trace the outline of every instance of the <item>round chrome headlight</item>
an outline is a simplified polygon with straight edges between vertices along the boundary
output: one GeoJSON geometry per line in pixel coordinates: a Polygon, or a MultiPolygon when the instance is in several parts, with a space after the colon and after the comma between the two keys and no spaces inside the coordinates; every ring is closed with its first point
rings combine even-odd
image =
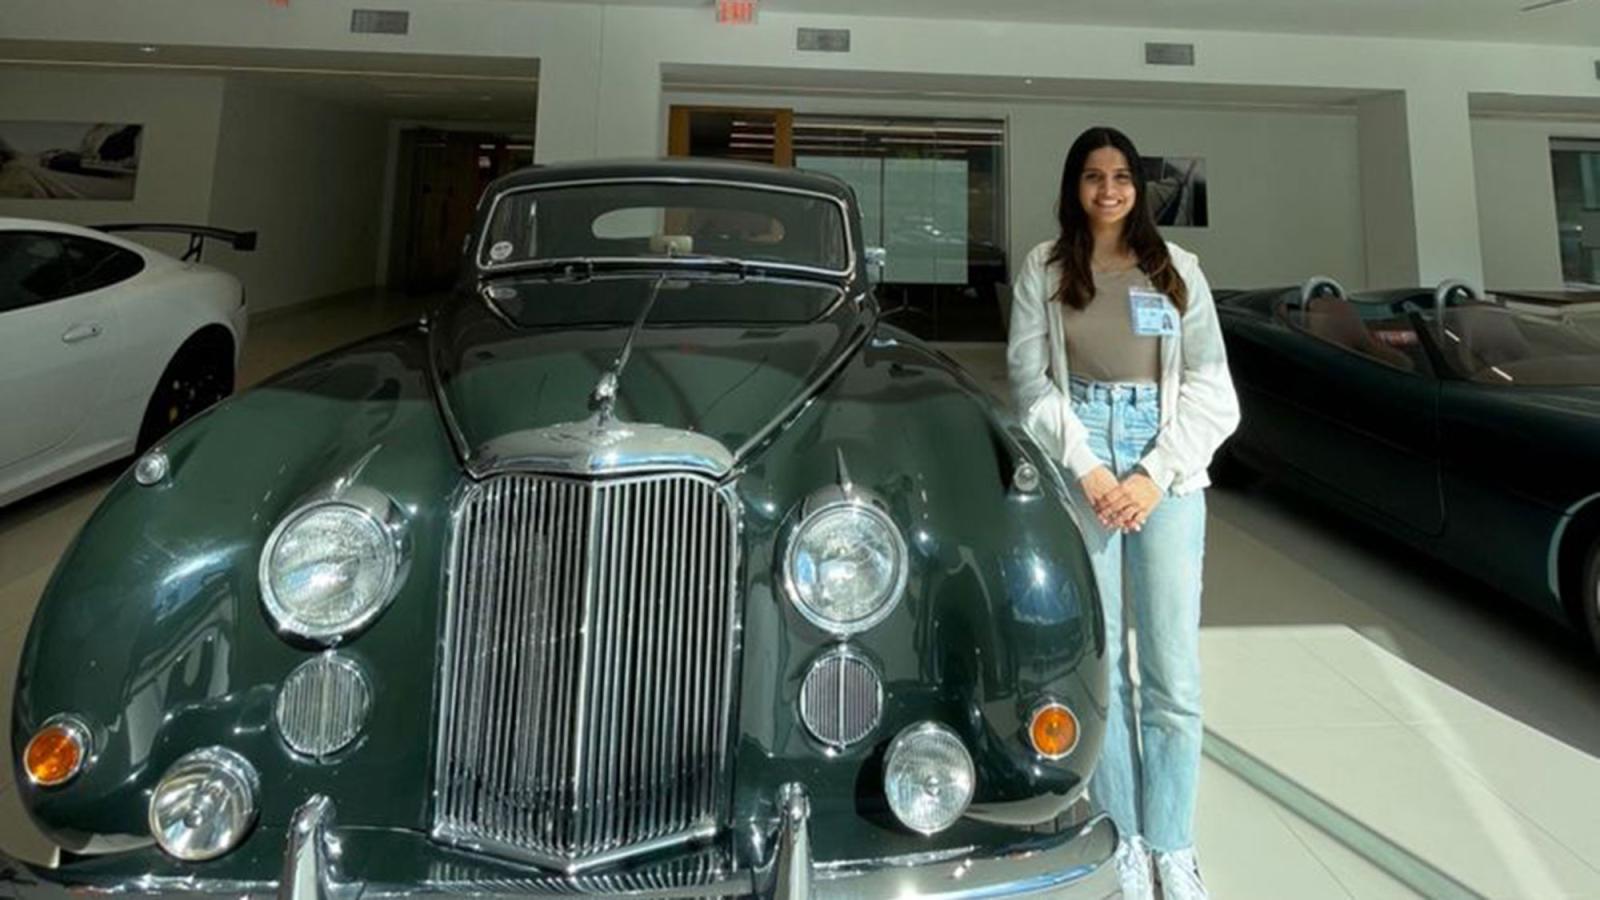
{"type": "Polygon", "coordinates": [[[893,610],[904,591],[907,578],[907,548],[901,532],[887,514],[871,503],[849,498],[832,501],[808,512],[795,529],[786,549],[784,581],[789,595],[799,612],[818,627],[838,635],[856,634],[882,622],[893,610]]]}
{"type": "Polygon", "coordinates": [[[371,623],[395,594],[401,580],[403,555],[398,516],[388,498],[357,495],[309,504],[295,511],[277,526],[263,550],[259,573],[262,601],[279,632],[329,644],[371,623]]]}
{"type": "Polygon", "coordinates": [[[886,755],[884,781],[886,796],[892,811],[905,827],[926,835],[937,833],[953,825],[966,811],[975,791],[975,771],[971,756],[955,733],[945,726],[934,722],[923,722],[906,728],[892,742],[886,755]]]}
{"type": "Polygon", "coordinates": [[[259,777],[253,766],[239,754],[222,747],[212,747],[190,753],[179,759],[160,780],[151,797],[148,816],[150,830],[161,849],[175,858],[186,861],[202,861],[217,858],[236,848],[245,839],[256,820],[259,777]]]}

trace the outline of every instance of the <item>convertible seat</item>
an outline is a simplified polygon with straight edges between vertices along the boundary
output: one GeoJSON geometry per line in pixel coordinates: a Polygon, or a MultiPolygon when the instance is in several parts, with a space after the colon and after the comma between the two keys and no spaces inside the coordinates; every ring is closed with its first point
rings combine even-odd
{"type": "Polygon", "coordinates": [[[1371,333],[1351,303],[1342,297],[1320,296],[1311,299],[1306,309],[1305,320],[1306,330],[1316,337],[1404,371],[1414,371],[1415,365],[1408,355],[1377,340],[1371,333]]]}
{"type": "Polygon", "coordinates": [[[1447,328],[1459,340],[1453,340],[1447,335],[1443,342],[1453,349],[1467,371],[1474,372],[1484,368],[1518,362],[1535,355],[1531,345],[1513,320],[1513,316],[1498,308],[1479,305],[1468,305],[1449,310],[1444,319],[1447,328]]]}

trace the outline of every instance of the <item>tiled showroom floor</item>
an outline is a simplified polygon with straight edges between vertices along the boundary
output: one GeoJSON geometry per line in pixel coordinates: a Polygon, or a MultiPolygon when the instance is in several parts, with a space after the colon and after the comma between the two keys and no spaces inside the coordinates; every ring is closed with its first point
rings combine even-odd
{"type": "MultiPolygon", "coordinates": [[[[1203,642],[1208,738],[1199,812],[1199,843],[1208,881],[1218,900],[1434,897],[1545,899],[1600,897],[1600,679],[1593,664],[1561,633],[1486,590],[1269,484],[1245,492],[1211,491],[1203,642]]],[[[60,552],[102,495],[113,474],[101,471],[0,511],[0,696],[9,700],[16,660],[35,602],[60,552]]],[[[404,301],[360,295],[255,323],[241,379],[247,385],[288,364],[413,314],[404,301]]],[[[27,858],[41,848],[15,798],[8,761],[0,772],[0,847],[27,858]]],[[[1003,347],[955,344],[946,348],[987,384],[1003,393],[1003,347]]]]}

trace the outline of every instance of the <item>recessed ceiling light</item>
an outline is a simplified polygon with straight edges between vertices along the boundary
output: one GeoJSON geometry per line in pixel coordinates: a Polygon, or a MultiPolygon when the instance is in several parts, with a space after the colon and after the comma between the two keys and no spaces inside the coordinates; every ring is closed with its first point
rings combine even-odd
{"type": "Polygon", "coordinates": [[[158,52],[158,47],[151,45],[143,45],[139,47],[139,52],[147,54],[152,54],[158,52]]]}

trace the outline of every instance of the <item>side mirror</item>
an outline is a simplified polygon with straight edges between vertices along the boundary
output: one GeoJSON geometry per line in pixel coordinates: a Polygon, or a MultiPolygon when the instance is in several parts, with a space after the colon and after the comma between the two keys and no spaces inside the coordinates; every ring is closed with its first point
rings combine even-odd
{"type": "Polygon", "coordinates": [[[886,270],[887,258],[887,250],[883,247],[867,247],[864,252],[870,277],[875,284],[882,281],[886,270]]]}

